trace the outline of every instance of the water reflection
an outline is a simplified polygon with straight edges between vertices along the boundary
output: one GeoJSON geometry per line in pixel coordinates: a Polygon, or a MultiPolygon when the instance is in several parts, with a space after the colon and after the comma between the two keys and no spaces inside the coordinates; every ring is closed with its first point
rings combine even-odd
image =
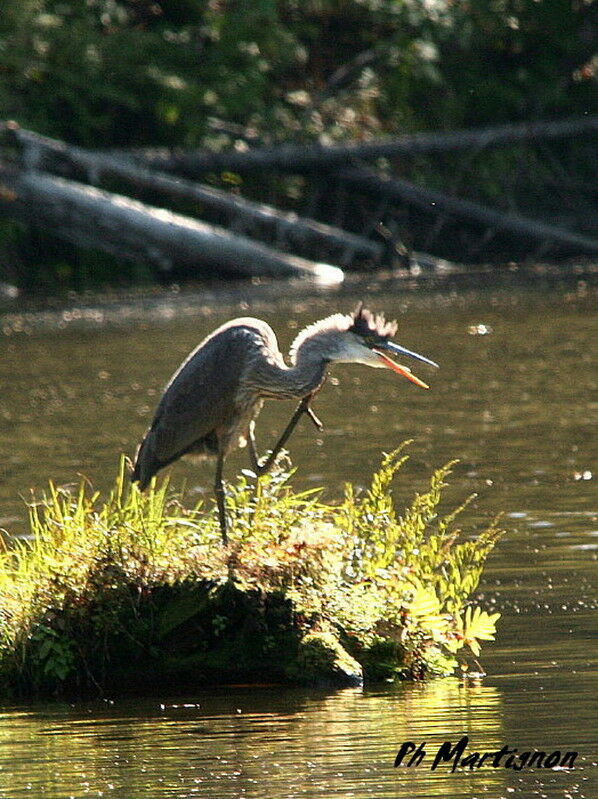
{"type": "MultiPolygon", "coordinates": [[[[232,689],[229,693],[201,694],[194,700],[137,703],[133,706],[119,704],[78,708],[49,706],[37,712],[5,713],[0,736],[11,748],[0,747],[8,756],[0,773],[11,779],[0,786],[0,795],[53,797],[95,795],[139,797],[164,796],[272,797],[394,796],[405,787],[411,796],[440,796],[471,780],[469,775],[450,775],[422,767],[418,772],[392,768],[396,752],[403,740],[426,740],[431,751],[448,737],[459,738],[464,729],[476,729],[476,745],[495,749],[501,742],[501,698],[499,690],[447,680],[424,686],[408,686],[380,691],[347,690],[330,695],[314,692],[232,689]]],[[[478,788],[501,785],[503,776],[493,772],[477,779],[478,788]]]]}
{"type": "Polygon", "coordinates": [[[436,750],[446,740],[456,743],[465,732],[471,737],[468,751],[494,751],[503,747],[561,749],[578,743],[568,727],[556,735],[544,726],[547,721],[541,701],[535,718],[528,718],[522,728],[520,713],[527,707],[524,695],[513,692],[506,699],[503,688],[446,680],[419,686],[401,686],[374,691],[350,689],[331,694],[285,689],[233,689],[171,700],[93,705],[88,707],[51,705],[28,712],[6,712],[0,728],[0,796],[19,797],[111,796],[132,799],[159,796],[178,797],[268,797],[272,799],[299,797],[436,797],[533,795],[566,796],[567,789],[582,797],[591,797],[585,785],[590,767],[586,753],[581,753],[579,767],[569,773],[537,769],[523,771],[489,768],[451,772],[450,764],[442,764],[433,772],[430,767],[436,750]],[[419,766],[394,768],[394,759],[402,742],[425,743],[426,756],[419,766]]]}

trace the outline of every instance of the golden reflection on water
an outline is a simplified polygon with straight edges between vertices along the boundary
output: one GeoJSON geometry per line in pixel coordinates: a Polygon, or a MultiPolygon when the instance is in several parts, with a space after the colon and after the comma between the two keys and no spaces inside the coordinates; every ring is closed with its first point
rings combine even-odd
{"type": "Polygon", "coordinates": [[[108,796],[124,799],[149,799],[157,796],[277,799],[340,797],[360,799],[367,797],[425,797],[510,799],[513,794],[528,799],[537,796],[563,799],[569,795],[589,799],[593,795],[587,783],[590,770],[587,748],[574,771],[485,769],[451,771],[450,764],[441,764],[435,772],[430,769],[436,751],[445,740],[454,744],[466,733],[470,738],[469,751],[495,751],[504,745],[553,750],[563,740],[549,730],[542,711],[535,725],[525,695],[525,681],[520,682],[516,695],[524,700],[514,716],[520,729],[514,739],[504,690],[495,687],[449,679],[422,685],[402,685],[369,690],[349,689],[332,693],[283,688],[223,689],[175,699],[122,701],[92,705],[43,705],[29,711],[9,708],[0,718],[0,798],[17,799],[27,796],[61,799],[65,797],[108,796]],[[395,755],[404,741],[425,742],[426,756],[419,766],[394,768],[395,755]]]}
{"type": "Polygon", "coordinates": [[[232,689],[199,696],[193,701],[120,703],[86,708],[49,705],[35,712],[5,712],[0,724],[0,797],[121,796],[136,799],[159,796],[248,797],[279,799],[334,796],[389,796],[451,796],[474,780],[477,789],[486,792],[502,786],[503,773],[449,774],[447,766],[431,773],[428,762],[415,769],[393,768],[396,752],[403,740],[426,741],[430,759],[443,740],[457,741],[466,730],[475,730],[475,748],[496,749],[501,743],[501,695],[498,689],[450,679],[424,685],[402,686],[376,691],[350,689],[329,694],[285,689],[232,689]]]}

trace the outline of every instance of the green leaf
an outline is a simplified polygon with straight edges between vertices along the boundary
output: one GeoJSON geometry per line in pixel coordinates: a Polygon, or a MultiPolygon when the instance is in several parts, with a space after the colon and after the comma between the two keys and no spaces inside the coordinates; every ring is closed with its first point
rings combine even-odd
{"type": "Polygon", "coordinates": [[[417,618],[435,616],[440,613],[440,604],[434,590],[421,584],[416,590],[412,600],[409,606],[409,611],[411,615],[417,618]]]}
{"type": "Polygon", "coordinates": [[[476,657],[480,655],[480,647],[479,640],[486,640],[491,641],[495,639],[496,626],[496,622],[500,617],[501,613],[489,614],[478,607],[474,609],[468,607],[465,612],[464,620],[461,623],[462,632],[464,643],[468,645],[476,657]]]}

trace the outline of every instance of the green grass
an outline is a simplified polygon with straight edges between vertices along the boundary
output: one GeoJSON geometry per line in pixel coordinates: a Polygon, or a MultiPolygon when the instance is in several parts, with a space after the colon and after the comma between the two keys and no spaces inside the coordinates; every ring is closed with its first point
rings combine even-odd
{"type": "Polygon", "coordinates": [[[13,542],[0,556],[0,689],[21,695],[101,692],[160,686],[164,681],[194,684],[241,678],[267,678],[321,682],[363,669],[366,679],[398,677],[415,678],[452,673],[464,653],[480,654],[480,640],[493,640],[497,616],[469,604],[487,557],[502,533],[494,523],[475,538],[461,535],[454,522],[469,500],[445,517],[437,511],[451,463],[435,471],[428,487],[399,515],[393,504],[391,483],[407,458],[402,447],[385,456],[368,489],[359,495],[347,484],[344,500],[335,506],[321,503],[318,490],[294,493],[290,485],[291,472],[279,471],[256,482],[242,476],[228,488],[229,548],[223,548],[214,507],[186,509],[166,481],[155,483],[143,495],[129,483],[124,457],[111,495],[103,501],[83,480],[77,491],[52,485],[42,499],[30,507],[31,539],[13,542]]]}

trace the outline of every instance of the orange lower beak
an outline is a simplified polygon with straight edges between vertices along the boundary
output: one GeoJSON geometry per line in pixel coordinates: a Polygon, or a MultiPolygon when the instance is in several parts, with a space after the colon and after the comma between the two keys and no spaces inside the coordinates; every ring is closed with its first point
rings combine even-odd
{"type": "Polygon", "coordinates": [[[391,369],[398,374],[406,378],[416,385],[425,389],[429,389],[428,385],[413,374],[410,369],[397,363],[383,353],[378,350],[374,350],[379,358],[387,368],[391,369]]]}

